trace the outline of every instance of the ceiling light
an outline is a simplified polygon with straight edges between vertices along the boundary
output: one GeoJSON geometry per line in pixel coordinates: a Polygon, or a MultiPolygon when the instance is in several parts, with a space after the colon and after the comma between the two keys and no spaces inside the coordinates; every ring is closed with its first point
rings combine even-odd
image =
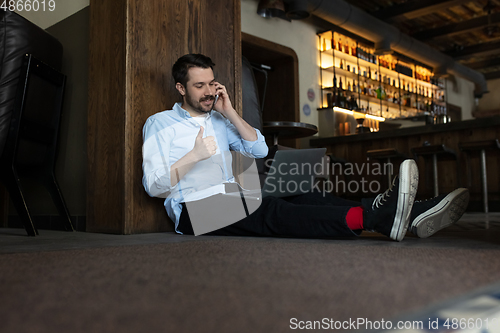
{"type": "Polygon", "coordinates": [[[260,0],[258,4],[258,6],[257,13],[263,17],[278,17],[282,18],[285,17],[285,6],[283,0],[260,0]]]}

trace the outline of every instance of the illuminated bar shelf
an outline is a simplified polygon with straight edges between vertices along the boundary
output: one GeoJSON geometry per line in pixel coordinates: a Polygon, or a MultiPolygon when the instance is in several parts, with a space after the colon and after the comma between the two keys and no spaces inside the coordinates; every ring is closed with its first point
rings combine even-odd
{"type": "Polygon", "coordinates": [[[394,54],[378,56],[374,56],[374,49],[356,40],[333,31],[328,31],[318,35],[318,46],[320,53],[320,65],[321,106],[319,110],[331,109],[337,113],[339,106],[347,107],[345,100],[356,99],[356,107],[351,110],[354,117],[369,116],[376,116],[377,121],[382,121],[386,118],[395,119],[413,119],[427,115],[441,115],[446,113],[445,80],[434,78],[431,69],[403,56],[394,54]]]}

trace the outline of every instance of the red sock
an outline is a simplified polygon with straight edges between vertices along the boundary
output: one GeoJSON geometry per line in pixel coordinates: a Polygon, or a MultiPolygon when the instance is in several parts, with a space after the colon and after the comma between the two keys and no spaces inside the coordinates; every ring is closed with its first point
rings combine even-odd
{"type": "Polygon", "coordinates": [[[359,230],[364,229],[363,226],[363,207],[352,207],[348,212],[346,216],[346,220],[348,227],[352,230],[359,230]]]}

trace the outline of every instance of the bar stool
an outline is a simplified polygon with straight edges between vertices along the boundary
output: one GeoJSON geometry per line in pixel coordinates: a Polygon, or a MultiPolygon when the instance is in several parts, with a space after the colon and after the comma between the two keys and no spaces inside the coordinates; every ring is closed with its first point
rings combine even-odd
{"type": "MultiPolygon", "coordinates": [[[[485,213],[488,213],[488,200],[487,183],[486,160],[486,150],[500,150],[500,143],[498,139],[490,140],[467,142],[460,142],[459,145],[460,150],[467,154],[467,165],[469,165],[468,154],[479,151],[480,157],[481,174],[483,205],[485,213]]],[[[468,168],[469,173],[471,168],[468,168]]],[[[472,177],[467,177],[470,179],[472,177]]]]}
{"type": "MultiPolygon", "coordinates": [[[[369,159],[372,158],[380,161],[384,161],[388,164],[392,164],[391,160],[404,160],[408,158],[406,155],[400,152],[394,148],[388,148],[384,149],[371,150],[367,151],[367,156],[369,159]]],[[[387,175],[388,181],[388,188],[390,188],[392,184],[393,178],[393,168],[390,168],[387,175]]]]}
{"type": "Polygon", "coordinates": [[[438,167],[437,169],[438,155],[441,160],[455,160],[457,163],[457,181],[459,184],[459,165],[458,156],[455,150],[448,147],[443,144],[431,145],[426,142],[423,146],[419,147],[415,147],[411,149],[412,152],[415,157],[415,160],[417,160],[419,155],[425,158],[431,158],[432,160],[433,179],[434,183],[433,187],[434,189],[434,196],[439,196],[438,179],[438,167]]]}

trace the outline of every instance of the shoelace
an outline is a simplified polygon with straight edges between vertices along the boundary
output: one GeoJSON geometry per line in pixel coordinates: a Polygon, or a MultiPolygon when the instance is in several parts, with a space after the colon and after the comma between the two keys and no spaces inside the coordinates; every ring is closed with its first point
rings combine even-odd
{"type": "Polygon", "coordinates": [[[392,191],[398,178],[399,177],[395,177],[392,184],[390,188],[385,191],[385,192],[378,195],[377,195],[372,204],[372,209],[378,208],[383,205],[384,202],[387,201],[387,198],[390,197],[392,191]]]}
{"type": "Polygon", "coordinates": [[[374,201],[372,205],[372,209],[378,208],[383,205],[384,202],[387,201],[387,198],[390,197],[390,192],[392,192],[392,188],[385,191],[385,192],[378,195],[377,196],[374,201]]]}

